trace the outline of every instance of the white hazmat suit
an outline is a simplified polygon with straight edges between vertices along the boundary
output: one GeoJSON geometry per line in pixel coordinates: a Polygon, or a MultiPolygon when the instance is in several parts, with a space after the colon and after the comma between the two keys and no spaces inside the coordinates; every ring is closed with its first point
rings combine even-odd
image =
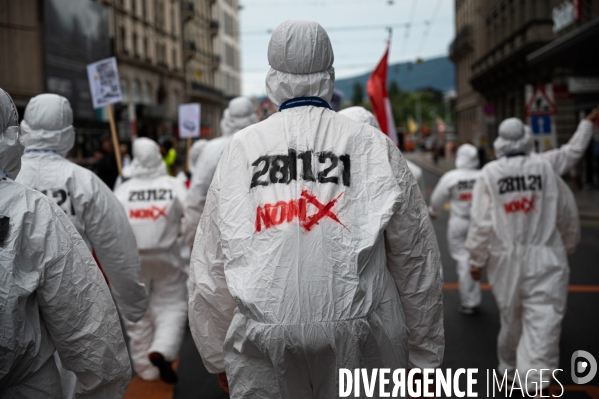
{"type": "Polygon", "coordinates": [[[189,155],[190,161],[190,169],[193,171],[196,164],[207,145],[208,145],[209,141],[205,139],[200,139],[196,141],[195,141],[192,146],[191,146],[189,155]]]}
{"type": "Polygon", "coordinates": [[[446,202],[450,201],[450,216],[448,224],[447,238],[450,255],[456,262],[459,285],[460,298],[462,307],[467,310],[479,306],[481,301],[480,283],[472,279],[470,272],[469,254],[465,247],[466,240],[470,223],[470,212],[473,188],[480,173],[478,151],[473,145],[463,144],[458,148],[455,162],[456,168],[444,174],[437,184],[431,196],[431,214],[435,215],[441,212],[446,202]]]}
{"type": "Polygon", "coordinates": [[[183,231],[186,243],[191,247],[194,241],[199,222],[205,206],[208,191],[221,156],[236,132],[258,122],[258,118],[255,112],[255,107],[248,97],[237,97],[230,101],[228,107],[224,112],[221,122],[221,128],[222,136],[209,141],[202,150],[196,162],[192,162],[192,180],[185,206],[185,217],[183,231]]]}
{"type": "Polygon", "coordinates": [[[333,398],[339,393],[338,368],[373,368],[438,367],[442,361],[444,342],[439,252],[426,207],[415,181],[397,147],[377,129],[348,119],[327,108],[333,93],[333,51],[327,34],[317,22],[301,20],[284,21],[274,32],[267,51],[271,69],[266,78],[267,92],[272,102],[281,106],[281,112],[236,134],[222,157],[212,183],[193,249],[190,276],[190,328],[209,373],[227,372],[232,398],[333,398]]]}
{"type": "MultiPolygon", "coordinates": [[[[567,253],[573,252],[580,239],[580,228],[576,205],[572,193],[543,156],[532,154],[532,137],[526,133],[520,120],[511,117],[500,125],[498,139],[494,142],[496,154],[500,158],[484,167],[474,189],[471,216],[471,225],[466,244],[473,265],[483,267],[488,260],[488,278],[501,314],[501,328],[498,340],[499,372],[507,371],[512,375],[516,369],[522,377],[530,370],[528,390],[533,391],[540,379],[539,370],[544,369],[554,370],[558,367],[561,324],[566,308],[569,271],[567,253]]],[[[549,384],[542,383],[544,389],[549,384]]]]}
{"type": "Polygon", "coordinates": [[[161,354],[168,363],[176,359],[182,340],[187,317],[187,275],[184,270],[177,243],[177,239],[180,229],[186,190],[184,184],[175,178],[168,175],[157,144],[152,139],[140,138],[133,142],[133,161],[131,165],[131,178],[119,186],[114,193],[125,209],[137,241],[141,263],[141,280],[148,287],[150,298],[149,309],[141,320],[136,323],[126,322],[127,331],[131,339],[132,358],[136,372],[145,380],[156,380],[159,375],[159,369],[150,362],[149,354],[155,352],[161,354]]]}
{"type": "Polygon", "coordinates": [[[76,396],[82,398],[121,398],[124,394],[130,380],[130,365],[115,306],[103,277],[81,237],[60,208],[45,196],[12,180],[18,173],[24,147],[19,138],[18,117],[10,97],[0,89],[0,357],[0,398],[43,398],[54,399],[62,397],[61,379],[52,354],[57,351],[64,367],[76,373],[76,396]]]}
{"type": "Polygon", "coordinates": [[[16,181],[41,192],[55,201],[69,218],[83,238],[89,248],[94,250],[101,266],[106,275],[116,303],[124,318],[134,322],[141,319],[148,305],[148,297],[144,286],[139,283],[139,259],[134,236],[124,211],[110,189],[92,172],[69,161],[64,157],[74,144],[75,134],[72,124],[73,118],[71,107],[66,98],[53,94],[43,94],[32,98],[25,111],[24,119],[21,126],[26,149],[22,159],[22,169],[16,181]]]}
{"type": "MultiPolygon", "coordinates": [[[[371,112],[360,106],[352,106],[339,111],[339,115],[343,115],[353,120],[370,125],[380,130],[379,125],[375,117],[371,112]]],[[[406,159],[408,167],[414,176],[422,193],[424,199],[426,200],[426,186],[422,169],[417,165],[406,159]]]]}

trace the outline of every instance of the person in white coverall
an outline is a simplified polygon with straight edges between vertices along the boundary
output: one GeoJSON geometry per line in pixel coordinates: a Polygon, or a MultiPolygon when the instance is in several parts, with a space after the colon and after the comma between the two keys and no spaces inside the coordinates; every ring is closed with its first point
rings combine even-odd
{"type": "Polygon", "coordinates": [[[193,143],[190,149],[189,157],[190,159],[190,164],[189,166],[192,172],[193,171],[197,162],[200,158],[201,155],[204,151],[209,142],[208,140],[204,139],[199,139],[193,143]]]}
{"type": "Polygon", "coordinates": [[[472,266],[471,272],[474,279],[480,279],[482,268],[487,263],[489,281],[500,311],[501,327],[498,339],[499,373],[507,372],[511,379],[517,369],[520,376],[528,376],[526,389],[532,394],[538,385],[545,389],[549,384],[547,373],[541,382],[540,369],[556,370],[559,362],[559,340],[562,320],[566,309],[569,271],[567,255],[575,250],[580,238],[580,228],[576,204],[572,193],[545,157],[531,153],[533,147],[531,135],[526,132],[523,124],[518,118],[510,118],[500,124],[498,137],[494,143],[497,160],[488,164],[483,168],[474,188],[471,215],[471,223],[466,244],[472,266]]]}
{"type": "MultiPolygon", "coordinates": [[[[360,106],[352,106],[339,111],[339,114],[347,117],[353,120],[370,125],[380,130],[379,125],[375,117],[371,112],[360,106]]],[[[426,186],[422,169],[417,165],[406,159],[408,167],[414,176],[422,193],[424,199],[426,200],[426,186]]]]}
{"type": "Polygon", "coordinates": [[[53,356],[56,350],[65,368],[76,373],[75,393],[78,397],[95,398],[121,398],[127,389],[131,373],[129,360],[115,306],[103,277],[81,237],[61,209],[44,195],[13,181],[19,172],[24,147],[19,136],[18,117],[16,108],[7,93],[0,89],[0,298],[0,397],[4,399],[15,398],[56,399],[62,397],[61,378],[53,356]]]}
{"type": "Polygon", "coordinates": [[[159,377],[166,382],[175,383],[178,377],[170,365],[178,355],[183,336],[187,318],[187,275],[184,270],[177,241],[180,229],[186,192],[184,184],[175,178],[168,175],[157,143],[147,138],[139,138],[133,142],[133,161],[131,165],[131,178],[116,189],[115,195],[124,207],[136,237],[141,261],[141,280],[148,287],[150,298],[150,306],[142,320],[136,323],[125,322],[131,342],[132,357],[135,369],[141,378],[147,380],[155,380],[159,377]]]}
{"type": "Polygon", "coordinates": [[[230,142],[234,134],[244,128],[258,122],[258,118],[255,112],[255,108],[251,100],[246,97],[237,97],[230,101],[228,108],[224,111],[221,123],[221,130],[222,136],[209,141],[202,150],[196,162],[192,162],[192,179],[185,206],[185,218],[183,228],[183,234],[187,244],[192,247],[200,219],[205,206],[208,191],[220,159],[223,152],[230,142]]]}
{"type": "Polygon", "coordinates": [[[89,249],[94,249],[102,269],[105,273],[117,306],[124,318],[130,321],[138,321],[144,314],[148,305],[148,298],[145,287],[139,282],[140,267],[135,237],[122,207],[110,189],[92,172],[67,160],[65,156],[73,146],[75,138],[72,109],[67,99],[55,94],[43,94],[32,98],[26,108],[21,128],[25,145],[25,152],[22,159],[22,168],[17,181],[46,195],[58,204],[71,221],[83,238],[89,249]]]}
{"type": "Polygon", "coordinates": [[[189,287],[189,318],[193,337],[208,371],[228,376],[231,398],[334,398],[339,394],[339,368],[437,368],[442,362],[444,347],[442,292],[439,253],[433,228],[416,182],[398,148],[376,128],[345,118],[330,109],[334,78],[332,46],[325,30],[316,22],[290,19],[275,29],[268,47],[269,70],[266,80],[267,94],[281,112],[236,134],[224,152],[211,185],[192,252],[189,287]]]}
{"type": "Polygon", "coordinates": [[[480,283],[473,280],[470,274],[470,265],[468,252],[465,247],[466,240],[470,223],[470,212],[473,188],[480,173],[478,151],[472,144],[463,144],[458,148],[455,163],[456,168],[444,174],[437,184],[431,196],[430,214],[434,217],[441,212],[446,202],[450,201],[450,215],[447,233],[448,248],[451,256],[456,262],[459,285],[459,290],[461,305],[458,310],[463,313],[470,315],[475,313],[475,308],[480,305],[481,300],[480,283]]]}

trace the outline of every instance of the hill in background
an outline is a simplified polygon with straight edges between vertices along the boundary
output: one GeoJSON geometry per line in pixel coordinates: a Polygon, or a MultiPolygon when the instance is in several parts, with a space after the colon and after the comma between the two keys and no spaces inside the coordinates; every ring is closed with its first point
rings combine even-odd
{"type": "MultiPolygon", "coordinates": [[[[392,81],[396,81],[402,91],[414,91],[426,88],[432,88],[441,92],[446,92],[451,90],[455,90],[455,65],[446,57],[440,57],[427,60],[420,64],[411,62],[392,64],[389,65],[387,81],[389,85],[392,81]]],[[[353,88],[356,81],[360,82],[366,96],[366,84],[371,72],[351,78],[340,79],[335,81],[335,88],[343,92],[344,100],[351,100],[353,92],[353,88]]]]}

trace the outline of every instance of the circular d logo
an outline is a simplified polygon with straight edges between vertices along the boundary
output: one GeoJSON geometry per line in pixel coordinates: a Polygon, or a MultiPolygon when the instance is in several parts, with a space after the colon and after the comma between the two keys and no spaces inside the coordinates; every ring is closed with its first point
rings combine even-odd
{"type": "Polygon", "coordinates": [[[586,384],[590,382],[595,376],[597,372],[597,362],[595,358],[588,352],[582,350],[578,350],[573,353],[571,359],[571,375],[572,379],[575,384],[586,384]],[[580,378],[579,375],[584,375],[580,378]]]}

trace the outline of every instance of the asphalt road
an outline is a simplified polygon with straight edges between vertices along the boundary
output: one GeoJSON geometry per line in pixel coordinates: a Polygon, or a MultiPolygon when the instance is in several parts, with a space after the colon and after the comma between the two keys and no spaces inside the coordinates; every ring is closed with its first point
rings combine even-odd
{"type": "MultiPolygon", "coordinates": [[[[595,286],[595,292],[569,292],[568,311],[563,323],[563,329],[560,344],[561,357],[559,366],[564,370],[558,375],[560,382],[568,388],[562,397],[567,399],[584,398],[599,398],[599,375],[587,386],[574,386],[571,377],[570,357],[573,352],[581,349],[590,352],[599,360],[599,283],[599,225],[583,223],[582,240],[576,253],[570,257],[571,276],[570,285],[595,286]]],[[[446,346],[443,368],[478,368],[480,380],[478,386],[479,397],[486,397],[486,370],[491,370],[497,366],[496,339],[499,329],[499,315],[491,291],[484,291],[482,304],[479,313],[474,316],[465,316],[457,312],[459,301],[458,292],[454,289],[446,289],[444,294],[446,346]]],[[[181,351],[179,366],[179,381],[174,390],[174,399],[220,399],[229,397],[220,390],[215,376],[207,374],[188,330],[181,351]]],[[[437,235],[441,252],[445,279],[447,283],[457,282],[455,263],[449,256],[446,239],[447,213],[433,222],[437,235]]],[[[439,177],[425,171],[425,179],[428,187],[433,188],[439,177]]],[[[512,397],[519,397],[516,391],[512,397]]],[[[560,393],[559,388],[555,395],[560,393]]]]}

